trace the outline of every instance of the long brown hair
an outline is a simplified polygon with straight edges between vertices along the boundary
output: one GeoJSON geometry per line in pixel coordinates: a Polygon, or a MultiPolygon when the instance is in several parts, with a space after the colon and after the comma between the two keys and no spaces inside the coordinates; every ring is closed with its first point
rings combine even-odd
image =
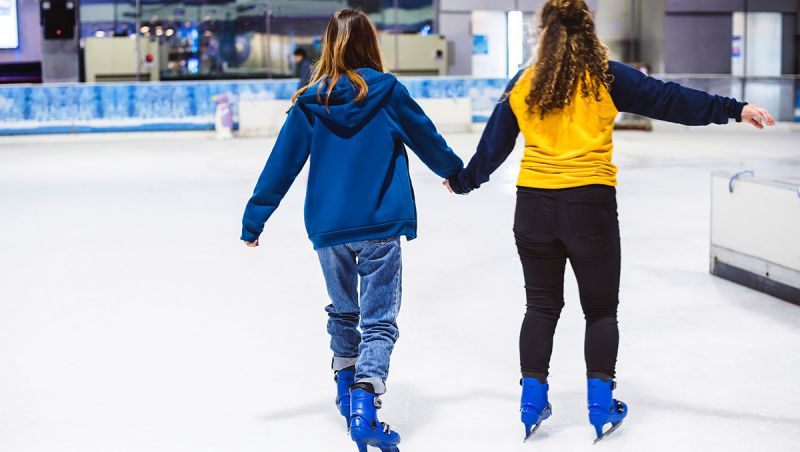
{"type": "Polygon", "coordinates": [[[591,14],[584,0],[550,0],[542,7],[538,48],[531,90],[526,99],[530,113],[535,111],[543,117],[550,112],[562,109],[570,104],[579,86],[583,98],[593,96],[596,101],[601,101],[601,87],[609,88],[613,80],[608,68],[608,48],[599,40],[591,14]]]}
{"type": "Polygon", "coordinates": [[[368,86],[364,79],[353,70],[360,68],[371,68],[380,72],[385,71],[378,42],[377,31],[367,16],[359,9],[344,9],[336,12],[331,18],[328,23],[324,38],[322,55],[316,63],[313,76],[309,84],[299,89],[292,98],[293,102],[313,84],[320,82],[317,89],[317,98],[320,103],[323,86],[327,86],[327,93],[324,104],[328,106],[332,90],[341,77],[345,76],[352,82],[358,93],[354,100],[356,102],[363,100],[368,94],[368,86]]]}

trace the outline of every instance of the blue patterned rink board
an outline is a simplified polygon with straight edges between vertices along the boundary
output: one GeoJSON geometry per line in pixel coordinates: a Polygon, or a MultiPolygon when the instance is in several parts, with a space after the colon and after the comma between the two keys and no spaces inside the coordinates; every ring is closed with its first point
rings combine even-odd
{"type": "MultiPolygon", "coordinates": [[[[0,86],[0,135],[105,132],[205,130],[213,129],[215,103],[211,97],[227,93],[234,106],[239,99],[278,100],[290,99],[297,86],[297,80],[253,80],[248,81],[175,82],[163,83],[123,83],[10,86],[0,86]]],[[[506,83],[504,79],[481,79],[448,77],[438,78],[414,78],[402,78],[412,96],[418,99],[468,97],[472,99],[474,122],[486,122],[506,83]]]]}

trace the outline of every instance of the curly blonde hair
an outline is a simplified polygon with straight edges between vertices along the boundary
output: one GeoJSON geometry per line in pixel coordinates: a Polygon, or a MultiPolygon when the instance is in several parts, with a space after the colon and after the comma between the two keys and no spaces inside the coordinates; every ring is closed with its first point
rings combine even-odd
{"type": "Polygon", "coordinates": [[[595,25],[588,7],[583,0],[550,0],[542,7],[538,47],[531,90],[526,99],[530,112],[540,114],[542,118],[549,113],[562,109],[570,104],[579,86],[581,94],[584,98],[591,96],[597,101],[601,101],[601,87],[610,88],[613,78],[609,71],[609,54],[608,49],[597,36],[595,25]]]}

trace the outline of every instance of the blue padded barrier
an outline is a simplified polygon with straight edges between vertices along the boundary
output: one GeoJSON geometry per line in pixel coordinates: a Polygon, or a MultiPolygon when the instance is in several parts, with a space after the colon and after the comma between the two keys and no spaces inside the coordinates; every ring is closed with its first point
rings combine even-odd
{"type": "MultiPolygon", "coordinates": [[[[248,98],[267,99],[290,99],[297,86],[297,80],[251,80],[247,81],[213,81],[154,83],[110,83],[51,85],[0,86],[0,135],[134,131],[212,130],[215,104],[211,97],[225,93],[231,98],[234,108],[238,99],[248,98]]],[[[468,97],[472,99],[474,122],[486,122],[506,83],[504,79],[482,79],[449,77],[437,78],[401,78],[414,98],[439,98],[468,97]]]]}

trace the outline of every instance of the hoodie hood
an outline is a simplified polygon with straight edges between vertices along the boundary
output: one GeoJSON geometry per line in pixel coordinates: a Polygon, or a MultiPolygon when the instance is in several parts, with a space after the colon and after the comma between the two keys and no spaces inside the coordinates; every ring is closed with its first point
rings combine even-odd
{"type": "Polygon", "coordinates": [[[354,102],[357,92],[355,87],[346,76],[341,77],[332,90],[328,107],[324,106],[327,90],[323,82],[319,82],[311,86],[297,100],[317,116],[346,129],[360,129],[382,107],[387,97],[392,91],[397,80],[394,75],[380,72],[370,68],[362,68],[355,71],[364,78],[368,86],[368,94],[362,101],[354,102]],[[317,93],[320,83],[323,83],[322,90],[319,94],[320,100],[317,93]]]}

